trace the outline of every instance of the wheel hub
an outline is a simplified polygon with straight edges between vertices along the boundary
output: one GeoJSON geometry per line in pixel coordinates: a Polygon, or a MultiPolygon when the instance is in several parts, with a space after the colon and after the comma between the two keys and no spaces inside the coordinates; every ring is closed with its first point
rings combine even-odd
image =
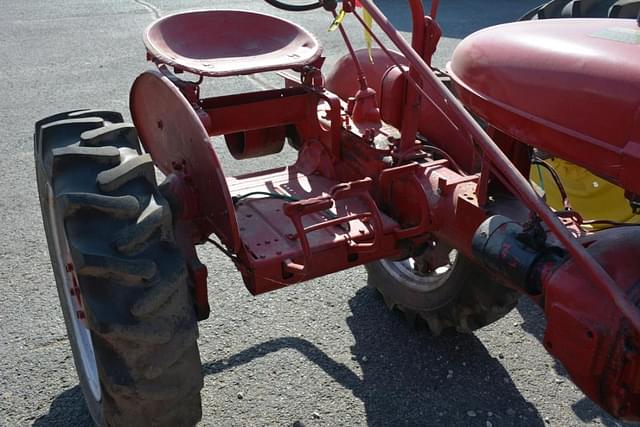
{"type": "Polygon", "coordinates": [[[434,242],[421,254],[401,261],[382,260],[381,262],[393,278],[417,290],[426,291],[432,291],[442,286],[446,281],[449,276],[458,256],[457,251],[441,243],[434,242]]]}

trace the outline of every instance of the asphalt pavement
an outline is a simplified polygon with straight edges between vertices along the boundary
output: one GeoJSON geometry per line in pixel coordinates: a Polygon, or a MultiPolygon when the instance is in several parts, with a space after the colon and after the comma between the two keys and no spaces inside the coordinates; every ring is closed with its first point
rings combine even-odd
{"type": "MultiPolygon", "coordinates": [[[[364,268],[353,269],[258,297],[249,296],[231,262],[210,246],[198,251],[210,270],[211,318],[200,325],[200,348],[205,378],[202,426],[324,425],[450,425],[475,426],[546,425],[564,426],[590,424],[617,425],[567,380],[564,371],[545,351],[539,341],[545,328],[541,311],[525,300],[504,319],[472,335],[433,339],[426,330],[409,328],[398,313],[388,312],[375,292],[367,288],[364,268]]],[[[79,389],[59,307],[38,206],[32,148],[33,122],[56,112],[82,108],[106,108],[128,112],[128,91],[136,75],[148,68],[141,40],[142,31],[154,18],[180,9],[227,8],[260,10],[295,20],[315,33],[324,44],[329,66],[342,51],[338,33],[327,33],[331,18],[320,11],[286,15],[257,0],[214,1],[124,0],[41,0],[19,1],[0,0],[0,260],[0,426],[83,426],[92,424],[79,389]]],[[[537,0],[443,0],[439,19],[445,34],[435,62],[443,66],[459,39],[480,28],[513,20],[537,4],[537,0]]],[[[296,153],[290,151],[254,161],[236,162],[217,144],[227,174],[292,163],[296,153]]],[[[273,83],[273,76],[261,78],[236,78],[206,83],[206,93],[217,94],[255,90],[273,83]]],[[[380,6],[403,32],[409,30],[408,10],[401,0],[378,0],[380,6]]],[[[361,44],[361,31],[349,25],[351,35],[361,44]]]]}

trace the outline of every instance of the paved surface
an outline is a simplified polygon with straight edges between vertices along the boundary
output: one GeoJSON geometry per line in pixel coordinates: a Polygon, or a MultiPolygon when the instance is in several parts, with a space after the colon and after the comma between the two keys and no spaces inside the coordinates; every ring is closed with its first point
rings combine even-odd
{"type": "MultiPolygon", "coordinates": [[[[507,317],[474,335],[434,340],[425,331],[408,329],[398,314],[386,311],[376,294],[365,287],[366,277],[361,267],[256,298],[249,296],[231,263],[210,248],[199,251],[212,272],[210,283],[213,318],[201,324],[200,348],[205,376],[203,425],[495,425],[578,425],[584,423],[616,425],[578,391],[538,343],[545,325],[538,310],[525,301],[507,317]]],[[[82,426],[91,424],[79,389],[59,310],[38,207],[32,156],[31,128],[37,119],[55,112],[86,107],[99,107],[127,111],[128,89],[135,76],[146,68],[140,32],[156,16],[184,8],[229,7],[275,12],[259,1],[163,1],[85,0],[16,1],[0,0],[0,100],[0,168],[3,172],[0,184],[0,258],[0,426],[82,426]]],[[[494,23],[510,21],[535,5],[538,0],[444,1],[440,13],[445,35],[437,61],[441,66],[459,39],[472,31],[494,23]]],[[[338,34],[326,32],[330,19],[320,12],[290,15],[320,36],[330,56],[339,46],[338,34]]],[[[241,165],[220,153],[229,174],[292,160],[292,152],[241,165]]],[[[256,89],[257,81],[241,78],[208,85],[211,94],[256,89]]],[[[404,1],[382,0],[378,2],[401,29],[408,30],[404,1]]],[[[351,32],[360,41],[360,30],[351,32]]]]}

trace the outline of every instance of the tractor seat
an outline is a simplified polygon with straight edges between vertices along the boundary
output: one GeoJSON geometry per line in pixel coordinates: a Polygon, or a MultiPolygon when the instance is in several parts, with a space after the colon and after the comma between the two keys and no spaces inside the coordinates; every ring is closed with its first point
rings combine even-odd
{"type": "Polygon", "coordinates": [[[269,15],[246,11],[232,10],[203,10],[178,13],[158,19],[147,28],[144,34],[144,42],[150,57],[154,62],[168,64],[178,69],[200,75],[215,77],[250,74],[261,72],[297,68],[311,63],[321,55],[321,47],[312,34],[292,22],[269,15]]]}

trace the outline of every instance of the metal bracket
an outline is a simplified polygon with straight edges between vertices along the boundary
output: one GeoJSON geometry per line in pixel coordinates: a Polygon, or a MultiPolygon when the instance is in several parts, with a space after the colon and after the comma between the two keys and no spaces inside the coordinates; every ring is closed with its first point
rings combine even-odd
{"type": "Polygon", "coordinates": [[[291,239],[298,239],[302,248],[304,264],[297,263],[290,259],[285,260],[285,271],[305,277],[312,268],[312,250],[307,235],[312,232],[334,226],[340,226],[351,221],[358,220],[371,223],[373,238],[371,242],[359,243],[350,239],[348,245],[351,253],[375,252],[378,248],[383,230],[381,215],[374,200],[369,193],[372,183],[371,178],[366,178],[361,180],[339,184],[333,187],[329,196],[317,197],[284,204],[283,211],[293,222],[296,233],[291,239]],[[333,207],[336,201],[354,197],[364,199],[368,208],[368,212],[349,214],[305,227],[302,221],[302,217],[315,213],[325,212],[333,207]]]}

